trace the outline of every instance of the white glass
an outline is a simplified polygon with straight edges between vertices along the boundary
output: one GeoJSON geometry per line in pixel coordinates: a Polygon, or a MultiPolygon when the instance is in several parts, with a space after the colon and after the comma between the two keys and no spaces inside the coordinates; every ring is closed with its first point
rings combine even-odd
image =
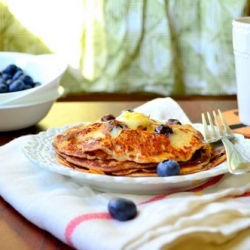
{"type": "Polygon", "coordinates": [[[250,125],[250,17],[239,17],[241,18],[234,19],[232,23],[233,48],[234,52],[235,64],[235,69],[237,88],[237,97],[239,112],[239,119],[243,124],[250,125]]]}

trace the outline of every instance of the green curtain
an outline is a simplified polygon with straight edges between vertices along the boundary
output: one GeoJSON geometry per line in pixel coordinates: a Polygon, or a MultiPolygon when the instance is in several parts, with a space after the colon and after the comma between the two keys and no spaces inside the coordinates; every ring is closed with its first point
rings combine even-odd
{"type": "MultiPolygon", "coordinates": [[[[67,35],[75,26],[65,26],[65,19],[70,23],[71,19],[78,21],[79,36],[75,38],[75,45],[70,47],[65,42],[65,48],[58,52],[49,45],[43,37],[45,33],[33,33],[22,21],[14,7],[19,0],[0,0],[0,51],[21,51],[35,54],[52,53],[64,53],[69,57],[72,49],[74,56],[73,64],[69,59],[69,68],[63,79],[62,84],[68,93],[99,92],[131,93],[138,92],[149,92],[170,95],[207,95],[236,94],[236,88],[231,33],[232,18],[248,14],[249,0],[95,0],[78,0],[80,8],[76,12],[73,8],[71,0],[61,0],[39,1],[48,6],[47,11],[54,8],[54,16],[57,20],[58,29],[65,29],[65,40],[70,39],[67,35]],[[57,15],[59,8],[66,8],[65,15],[57,15]]],[[[40,23],[47,21],[46,12],[42,13],[41,9],[35,7],[29,8],[30,0],[22,0],[22,5],[26,6],[27,15],[31,12],[36,15],[40,23]]],[[[55,36],[55,41],[62,46],[62,39],[55,36]]],[[[38,4],[39,0],[32,1],[38,4]]],[[[29,22],[35,22],[34,18],[29,22]]]]}

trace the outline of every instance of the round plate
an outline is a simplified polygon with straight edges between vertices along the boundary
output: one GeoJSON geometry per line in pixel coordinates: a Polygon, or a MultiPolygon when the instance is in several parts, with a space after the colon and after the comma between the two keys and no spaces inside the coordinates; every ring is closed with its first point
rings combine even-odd
{"type": "MultiPolygon", "coordinates": [[[[70,176],[73,180],[82,185],[86,185],[96,190],[103,192],[139,194],[149,195],[152,194],[163,194],[187,190],[201,185],[211,178],[218,175],[223,174],[228,172],[226,162],[219,165],[214,168],[209,170],[187,175],[166,177],[131,177],[111,176],[96,174],[83,173],[60,164],[56,159],[54,150],[52,146],[52,142],[55,136],[71,126],[65,126],[60,128],[55,128],[49,129],[36,135],[32,135],[23,147],[23,151],[26,156],[34,165],[34,167],[41,167],[47,170],[55,172],[66,176],[70,176]]],[[[247,148],[250,148],[250,140],[244,139],[243,135],[236,135],[235,145],[243,152],[247,152],[247,148]]],[[[193,126],[202,132],[202,124],[194,124],[193,126]]]]}

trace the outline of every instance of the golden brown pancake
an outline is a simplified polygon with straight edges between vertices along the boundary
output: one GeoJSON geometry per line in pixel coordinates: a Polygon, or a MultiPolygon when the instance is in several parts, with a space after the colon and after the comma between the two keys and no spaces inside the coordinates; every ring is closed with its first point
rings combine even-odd
{"type": "MultiPolygon", "coordinates": [[[[62,164],[80,171],[91,173],[95,173],[120,176],[157,176],[156,171],[157,164],[163,160],[170,159],[177,161],[181,167],[181,174],[189,174],[205,170],[214,167],[213,158],[214,152],[212,152],[210,145],[205,142],[202,134],[192,126],[188,124],[181,124],[178,122],[162,122],[153,120],[143,114],[129,111],[125,111],[118,117],[107,117],[110,119],[102,119],[92,123],[75,126],[70,128],[63,133],[58,135],[54,138],[53,145],[55,149],[58,161],[62,164]]],[[[223,159],[223,157],[217,157],[217,163],[223,159]]]]}

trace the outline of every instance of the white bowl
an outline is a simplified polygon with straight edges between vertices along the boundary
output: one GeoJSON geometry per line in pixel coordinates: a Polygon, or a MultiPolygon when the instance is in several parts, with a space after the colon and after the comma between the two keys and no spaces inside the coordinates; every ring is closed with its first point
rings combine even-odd
{"type": "MultiPolygon", "coordinates": [[[[12,101],[4,101],[1,103],[0,101],[0,108],[3,107],[7,107],[15,105],[32,104],[39,102],[37,103],[39,103],[48,99],[52,99],[57,97],[58,95],[58,89],[49,89],[38,93],[23,96],[13,99],[10,100],[12,101]]],[[[61,88],[61,86],[60,86],[57,88],[61,88]]]]}
{"type": "Polygon", "coordinates": [[[0,107],[0,117],[2,117],[0,121],[0,132],[12,131],[26,128],[36,124],[46,116],[53,104],[59,97],[63,95],[64,91],[63,87],[59,86],[57,94],[46,99],[41,100],[28,103],[29,104],[25,103],[17,105],[12,105],[4,106],[0,107]]]}
{"type": "Polygon", "coordinates": [[[11,64],[15,64],[23,70],[24,72],[32,77],[34,81],[42,83],[37,87],[25,90],[15,92],[7,93],[0,93],[0,105],[4,105],[7,101],[9,104],[11,100],[16,100],[20,97],[25,98],[22,96],[31,96],[42,94],[42,92],[54,89],[56,91],[62,77],[67,68],[67,64],[60,58],[56,54],[37,55],[33,55],[24,53],[14,52],[0,52],[0,71],[1,71],[11,64]]]}

